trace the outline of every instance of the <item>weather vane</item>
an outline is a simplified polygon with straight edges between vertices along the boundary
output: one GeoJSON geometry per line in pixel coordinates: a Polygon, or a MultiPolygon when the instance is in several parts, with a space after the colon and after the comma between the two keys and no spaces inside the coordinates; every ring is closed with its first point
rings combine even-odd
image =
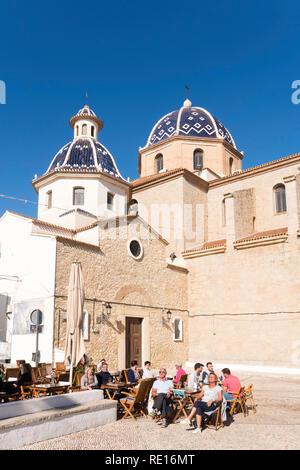
{"type": "Polygon", "coordinates": [[[87,106],[88,96],[88,92],[86,92],[86,104],[87,106]]]}

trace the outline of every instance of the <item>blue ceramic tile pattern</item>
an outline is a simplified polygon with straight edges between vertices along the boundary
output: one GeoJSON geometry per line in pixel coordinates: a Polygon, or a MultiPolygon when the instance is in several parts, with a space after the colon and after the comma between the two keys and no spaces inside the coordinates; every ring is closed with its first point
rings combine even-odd
{"type": "Polygon", "coordinates": [[[223,138],[235,148],[235,144],[230,134],[223,124],[219,120],[212,116],[205,110],[201,108],[188,106],[186,107],[182,107],[181,110],[174,111],[158,121],[150,135],[147,146],[149,146],[164,140],[175,135],[179,135],[214,138],[223,138]],[[178,119],[180,119],[179,126],[178,123],[178,119]]]}
{"type": "Polygon", "coordinates": [[[160,120],[152,133],[150,140],[150,145],[152,145],[165,139],[174,135],[176,131],[177,121],[179,110],[172,112],[160,120]]]}
{"type": "Polygon", "coordinates": [[[111,156],[108,152],[99,142],[95,142],[96,151],[97,157],[97,164],[101,166],[102,170],[103,171],[112,175],[116,177],[120,177],[119,172],[118,172],[116,167],[111,156]]]}
{"type": "Polygon", "coordinates": [[[63,163],[65,159],[67,152],[72,142],[66,144],[55,156],[50,168],[49,167],[48,173],[56,168],[60,167],[63,163]]]}
{"type": "Polygon", "coordinates": [[[183,108],[181,115],[179,131],[179,135],[195,136],[200,137],[216,137],[216,134],[214,124],[208,114],[199,108],[193,107],[183,108]]]}
{"type": "Polygon", "coordinates": [[[97,142],[92,139],[79,138],[64,146],[55,156],[47,172],[48,174],[54,170],[63,169],[74,170],[95,171],[99,170],[118,178],[123,179],[118,170],[111,155],[105,147],[99,142],[97,142]]]}

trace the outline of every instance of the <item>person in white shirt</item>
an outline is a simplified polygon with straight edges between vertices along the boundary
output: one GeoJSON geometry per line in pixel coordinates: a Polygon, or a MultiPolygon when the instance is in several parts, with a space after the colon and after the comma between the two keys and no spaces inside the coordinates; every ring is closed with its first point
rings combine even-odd
{"type": "Polygon", "coordinates": [[[199,396],[199,399],[195,402],[191,412],[189,416],[184,420],[180,422],[184,424],[188,424],[192,425],[192,418],[196,413],[197,428],[192,433],[197,433],[201,432],[201,422],[203,413],[208,412],[215,411],[219,403],[222,402],[222,388],[217,385],[218,379],[215,373],[210,373],[208,376],[208,385],[204,385],[202,390],[199,396]]]}
{"type": "Polygon", "coordinates": [[[151,364],[150,361],[146,361],[144,364],[144,366],[142,376],[143,379],[148,378],[154,378],[155,376],[153,372],[150,368],[151,364]]]}
{"type": "Polygon", "coordinates": [[[201,375],[204,365],[200,363],[196,363],[194,366],[194,372],[190,373],[188,377],[188,389],[193,391],[195,392],[200,390],[201,384],[200,386],[201,379],[201,375]]]}
{"type": "Polygon", "coordinates": [[[159,371],[159,379],[154,382],[152,390],[152,396],[154,399],[153,410],[151,414],[152,417],[156,417],[159,410],[161,412],[162,422],[162,426],[165,427],[167,426],[167,422],[166,417],[170,410],[169,404],[171,395],[173,388],[173,383],[171,380],[167,380],[166,377],[167,371],[162,367],[159,371]]]}

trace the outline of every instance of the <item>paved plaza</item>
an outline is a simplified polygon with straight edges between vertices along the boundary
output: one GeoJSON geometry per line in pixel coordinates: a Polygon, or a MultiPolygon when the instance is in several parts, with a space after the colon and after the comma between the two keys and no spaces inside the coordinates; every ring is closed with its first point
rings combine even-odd
{"type": "Polygon", "coordinates": [[[257,406],[257,411],[255,415],[250,409],[248,417],[244,418],[242,414],[235,415],[234,421],[231,425],[217,431],[213,429],[206,429],[200,434],[195,435],[184,425],[177,423],[164,428],[157,424],[150,418],[138,418],[136,422],[130,418],[96,428],[27,446],[21,449],[52,450],[94,450],[98,449],[105,450],[168,450],[233,449],[276,449],[291,450],[300,449],[300,377],[286,377],[275,375],[271,376],[261,375],[255,376],[239,373],[241,383],[247,385],[253,382],[254,388],[254,395],[257,406]]]}

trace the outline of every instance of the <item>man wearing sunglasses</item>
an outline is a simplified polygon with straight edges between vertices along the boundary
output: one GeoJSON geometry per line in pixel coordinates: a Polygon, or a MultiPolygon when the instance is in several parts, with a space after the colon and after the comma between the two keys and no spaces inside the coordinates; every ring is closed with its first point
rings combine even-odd
{"type": "Polygon", "coordinates": [[[162,427],[167,427],[167,415],[170,410],[169,406],[170,402],[171,393],[173,389],[173,383],[171,380],[167,380],[166,377],[167,371],[162,367],[159,371],[159,379],[154,382],[152,390],[152,396],[154,400],[153,410],[150,416],[156,417],[159,410],[161,413],[162,423],[162,427]]]}

